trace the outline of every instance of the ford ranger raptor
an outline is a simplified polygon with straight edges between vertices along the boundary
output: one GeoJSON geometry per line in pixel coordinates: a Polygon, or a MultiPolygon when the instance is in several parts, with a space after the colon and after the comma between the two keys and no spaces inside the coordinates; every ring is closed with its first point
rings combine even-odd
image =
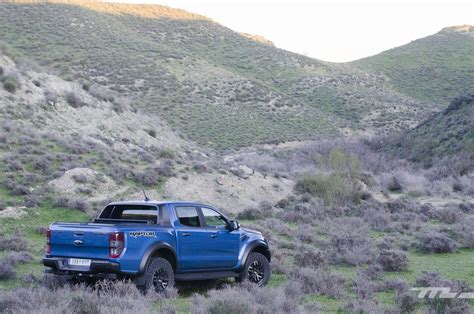
{"type": "Polygon", "coordinates": [[[47,240],[45,256],[43,260],[47,273],[70,279],[94,279],[98,278],[131,279],[140,287],[159,292],[174,285],[175,281],[202,280],[234,277],[238,281],[249,281],[259,286],[267,285],[271,275],[270,261],[271,255],[268,243],[260,232],[242,228],[237,221],[231,220],[214,207],[192,202],[146,201],[134,201],[114,202],[107,205],[92,223],[53,222],[47,231],[47,240]]]}

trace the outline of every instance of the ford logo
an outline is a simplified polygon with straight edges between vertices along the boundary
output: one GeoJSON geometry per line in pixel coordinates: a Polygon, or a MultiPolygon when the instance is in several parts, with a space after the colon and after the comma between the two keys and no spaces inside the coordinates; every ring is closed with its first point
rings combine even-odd
{"type": "Polygon", "coordinates": [[[84,241],[82,240],[75,240],[73,243],[75,244],[73,245],[80,246],[84,244],[84,241]]]}

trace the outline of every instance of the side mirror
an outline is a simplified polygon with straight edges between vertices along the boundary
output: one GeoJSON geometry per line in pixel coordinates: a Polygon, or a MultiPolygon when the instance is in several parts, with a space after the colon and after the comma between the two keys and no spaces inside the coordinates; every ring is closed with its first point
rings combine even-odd
{"type": "Polygon", "coordinates": [[[240,227],[240,223],[238,221],[234,220],[230,220],[228,223],[229,230],[231,231],[238,230],[240,227]]]}

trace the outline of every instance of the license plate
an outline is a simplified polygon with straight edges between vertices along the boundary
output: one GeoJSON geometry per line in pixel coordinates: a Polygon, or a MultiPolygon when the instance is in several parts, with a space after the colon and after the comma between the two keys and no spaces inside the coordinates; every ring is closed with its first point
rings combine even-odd
{"type": "Polygon", "coordinates": [[[91,260],[89,259],[84,259],[70,258],[68,264],[72,266],[85,266],[89,267],[91,264],[91,260]]]}

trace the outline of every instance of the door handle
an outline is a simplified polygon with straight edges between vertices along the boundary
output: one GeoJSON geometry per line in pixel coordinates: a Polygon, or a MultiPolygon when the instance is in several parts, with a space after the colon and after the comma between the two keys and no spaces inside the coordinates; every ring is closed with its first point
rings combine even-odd
{"type": "Polygon", "coordinates": [[[209,236],[212,238],[216,238],[217,237],[217,233],[213,233],[209,236]]]}
{"type": "Polygon", "coordinates": [[[188,237],[186,236],[190,236],[190,233],[186,232],[183,232],[182,235],[183,236],[188,237]]]}

